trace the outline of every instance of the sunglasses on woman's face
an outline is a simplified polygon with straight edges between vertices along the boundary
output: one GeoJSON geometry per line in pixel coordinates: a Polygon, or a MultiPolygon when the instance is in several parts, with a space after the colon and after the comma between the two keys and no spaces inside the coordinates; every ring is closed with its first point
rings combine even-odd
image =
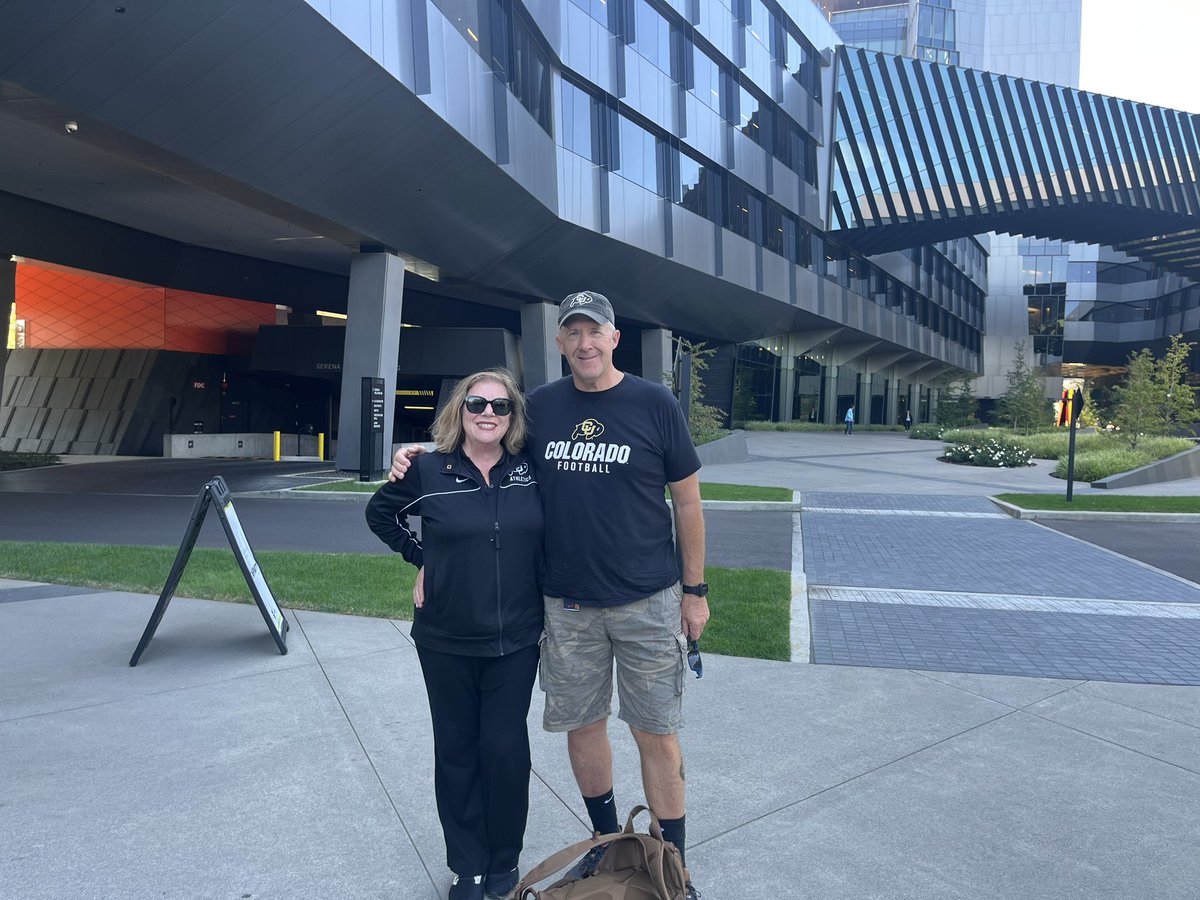
{"type": "Polygon", "coordinates": [[[472,395],[465,398],[464,405],[468,412],[475,414],[482,414],[490,403],[493,412],[496,416],[505,417],[512,413],[513,401],[507,398],[488,399],[477,395],[472,395]]]}

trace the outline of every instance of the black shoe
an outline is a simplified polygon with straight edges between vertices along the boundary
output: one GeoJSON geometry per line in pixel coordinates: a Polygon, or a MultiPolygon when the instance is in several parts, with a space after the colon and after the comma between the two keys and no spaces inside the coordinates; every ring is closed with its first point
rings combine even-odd
{"type": "MultiPolygon", "coordinates": [[[[609,845],[605,843],[594,846],[586,852],[569,872],[569,876],[578,879],[587,878],[594,874],[597,866],[607,851],[609,845]]],[[[593,836],[599,836],[599,832],[595,832],[593,836]]]]}
{"type": "Polygon", "coordinates": [[[511,871],[503,873],[489,873],[484,880],[484,888],[485,896],[494,900],[505,897],[510,894],[519,881],[519,872],[515,866],[511,871]]]}
{"type": "Polygon", "coordinates": [[[685,886],[685,894],[686,900],[700,900],[701,896],[700,892],[696,889],[690,881],[688,881],[685,886]]]}
{"type": "Polygon", "coordinates": [[[484,883],[484,876],[461,876],[455,875],[448,896],[449,900],[485,900],[484,883]]]}

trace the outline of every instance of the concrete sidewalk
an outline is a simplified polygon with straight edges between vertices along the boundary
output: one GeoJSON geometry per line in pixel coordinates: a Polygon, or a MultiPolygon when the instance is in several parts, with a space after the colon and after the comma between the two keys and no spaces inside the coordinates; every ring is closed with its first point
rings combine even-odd
{"type": "MultiPolygon", "coordinates": [[[[156,598],[0,582],[0,885],[12,897],[432,898],[445,896],[449,876],[432,797],[432,742],[423,683],[405,622],[292,612],[288,653],[279,656],[254,606],[176,598],[137,668],[127,665],[156,598]]],[[[703,680],[688,682],[689,861],[706,900],[753,898],[1196,897],[1200,858],[1195,852],[1200,780],[1200,695],[1199,689],[764,662],[708,656],[703,680]]],[[[523,868],[587,832],[561,737],[540,731],[540,692],[536,691],[530,725],[534,751],[532,810],[523,868]]],[[[638,800],[636,752],[624,728],[614,727],[618,801],[626,810],[638,800]]]]}
{"type": "MultiPolygon", "coordinates": [[[[741,539],[792,547],[793,581],[805,587],[793,613],[815,666],[706,655],[703,680],[688,679],[684,741],[689,786],[689,862],[706,900],[778,898],[1194,898],[1200,878],[1200,687],[1138,682],[1200,681],[1200,586],[1181,577],[1104,548],[1004,515],[983,498],[999,491],[1062,491],[1043,465],[1021,471],[966,469],[936,462],[938,445],[866,431],[855,435],[748,434],[749,461],[705,467],[704,480],[788,486],[802,493],[802,513],[712,513],[714,545],[727,541],[733,515],[759,517],[741,539]]],[[[280,656],[254,606],[175,598],[137,669],[127,664],[156,602],[153,597],[0,580],[0,895],[21,897],[444,898],[449,879],[433,797],[431,732],[423,682],[405,622],[290,611],[289,654],[280,656]]],[[[0,523],[16,534],[63,532],[62,513],[38,513],[58,492],[94,516],[73,516],[71,540],[101,540],[114,532],[113,509],[146,518],[163,504],[186,504],[200,471],[163,460],[0,477],[0,523]]],[[[585,814],[566,759],[565,739],[540,729],[541,695],[536,689],[530,720],[535,776],[523,869],[586,833],[585,814]]],[[[268,525],[297,546],[324,550],[340,504],[238,499],[252,544],[268,525]]],[[[636,749],[623,726],[613,722],[617,800],[624,811],[639,802],[636,749]]],[[[1139,540],[1194,553],[1196,525],[1130,525],[1139,540]]],[[[261,465],[229,470],[231,487],[260,491],[294,479],[261,465]]],[[[1200,478],[1142,492],[1200,494],[1200,478]]]]}

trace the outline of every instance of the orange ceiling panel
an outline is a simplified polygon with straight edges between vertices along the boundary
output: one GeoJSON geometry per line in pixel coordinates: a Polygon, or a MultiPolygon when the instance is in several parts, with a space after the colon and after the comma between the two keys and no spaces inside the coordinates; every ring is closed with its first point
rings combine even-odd
{"type": "Polygon", "coordinates": [[[61,267],[27,261],[18,264],[16,274],[16,297],[17,317],[25,322],[25,346],[31,348],[74,348],[159,349],[216,354],[245,352],[259,325],[275,323],[275,305],[156,287],[61,267]]]}

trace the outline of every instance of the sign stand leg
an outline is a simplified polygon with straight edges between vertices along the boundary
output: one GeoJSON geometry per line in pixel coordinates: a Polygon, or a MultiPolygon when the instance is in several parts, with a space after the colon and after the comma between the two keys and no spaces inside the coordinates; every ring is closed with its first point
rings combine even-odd
{"type": "Polygon", "coordinates": [[[129,663],[131,667],[135,666],[152,638],[178,586],[197,539],[210,503],[215,503],[223,527],[243,575],[281,655],[287,654],[286,636],[290,626],[276,602],[250,546],[236,513],[228,487],[221,476],[217,476],[205,484],[197,499],[177,555],[149,622],[129,663]]]}

